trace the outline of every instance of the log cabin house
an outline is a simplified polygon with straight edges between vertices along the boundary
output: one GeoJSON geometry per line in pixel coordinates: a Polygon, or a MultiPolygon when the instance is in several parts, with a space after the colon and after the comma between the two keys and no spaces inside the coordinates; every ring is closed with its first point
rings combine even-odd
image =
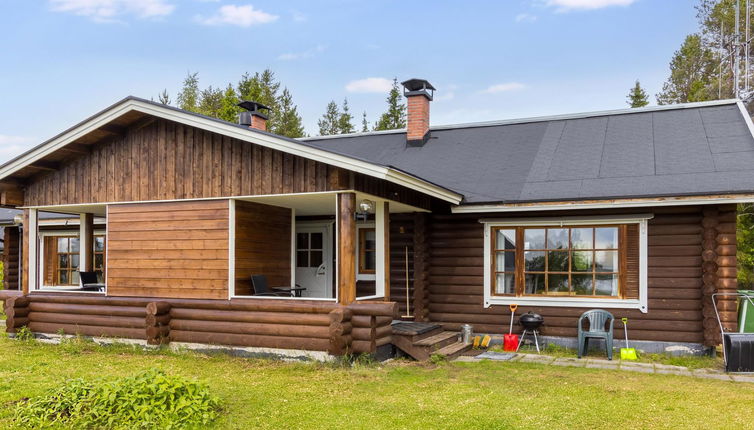
{"type": "MultiPolygon", "coordinates": [[[[265,131],[264,106],[247,102],[237,125],[133,97],[121,101],[0,166],[0,204],[23,211],[19,226],[6,228],[6,271],[20,260],[20,281],[3,290],[8,333],[24,325],[37,334],[63,332],[139,339],[148,343],[191,343],[313,351],[334,355],[353,353],[384,354],[395,346],[420,359],[436,348],[450,355],[465,349],[454,341],[461,324],[473,324],[475,332],[499,335],[508,331],[511,303],[545,316],[542,334],[553,340],[575,338],[580,313],[598,307],[631,319],[631,338],[669,351],[680,346],[691,351],[719,344],[720,334],[712,305],[712,293],[736,290],[736,203],[754,202],[754,143],[752,121],[740,101],[733,100],[446,126],[429,126],[429,109],[435,88],[425,80],[404,81],[408,110],[407,129],[289,140],[265,131]],[[85,291],[78,284],[77,272],[99,272],[101,291],[85,291]],[[69,214],[78,220],[64,227],[45,225],[39,213],[69,214]],[[298,287],[260,295],[251,275],[263,275],[270,287],[298,287]],[[417,324],[393,325],[400,318],[417,324]]],[[[718,299],[725,330],[736,330],[736,301],[718,299]]]]}

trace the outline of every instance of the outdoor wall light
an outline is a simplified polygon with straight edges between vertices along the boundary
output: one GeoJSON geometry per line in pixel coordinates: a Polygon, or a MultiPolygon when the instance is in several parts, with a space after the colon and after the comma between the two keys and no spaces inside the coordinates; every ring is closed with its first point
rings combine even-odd
{"type": "Polygon", "coordinates": [[[359,208],[362,213],[370,213],[374,211],[375,203],[372,201],[367,199],[363,199],[359,204],[359,208]]]}
{"type": "Polygon", "coordinates": [[[23,215],[22,215],[18,214],[20,215],[15,215],[13,219],[15,225],[22,225],[23,223],[23,215]]]}
{"type": "Polygon", "coordinates": [[[373,212],[375,207],[375,202],[367,199],[363,199],[358,205],[358,209],[355,213],[354,216],[357,221],[366,221],[369,213],[373,212]]]}

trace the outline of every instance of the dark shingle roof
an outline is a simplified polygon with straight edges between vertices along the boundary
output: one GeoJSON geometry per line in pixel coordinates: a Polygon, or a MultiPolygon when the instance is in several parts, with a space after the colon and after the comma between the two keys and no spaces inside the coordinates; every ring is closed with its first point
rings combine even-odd
{"type": "Polygon", "coordinates": [[[464,203],[542,201],[601,198],[617,198],[753,192],[754,188],[754,140],[740,108],[734,101],[684,106],[589,114],[561,117],[461,126],[433,127],[430,141],[422,147],[405,147],[405,132],[359,134],[351,136],[306,139],[307,143],[384,165],[393,166],[464,195],[464,203]]]}

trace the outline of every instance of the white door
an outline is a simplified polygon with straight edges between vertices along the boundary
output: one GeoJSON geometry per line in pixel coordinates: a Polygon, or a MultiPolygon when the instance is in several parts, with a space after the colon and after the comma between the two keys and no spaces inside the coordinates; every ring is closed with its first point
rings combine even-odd
{"type": "Polygon", "coordinates": [[[332,281],[333,277],[332,264],[332,238],[333,226],[332,222],[324,223],[307,223],[303,222],[296,225],[296,274],[295,281],[297,285],[307,289],[302,292],[301,297],[324,298],[333,298],[332,281]]]}

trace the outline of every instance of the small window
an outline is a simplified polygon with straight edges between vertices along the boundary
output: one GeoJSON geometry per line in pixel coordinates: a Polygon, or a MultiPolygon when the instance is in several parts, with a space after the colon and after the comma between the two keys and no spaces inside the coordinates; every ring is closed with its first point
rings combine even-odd
{"type": "Polygon", "coordinates": [[[360,228],[358,236],[359,242],[359,265],[358,269],[359,274],[375,274],[376,268],[376,232],[374,228],[360,228]]]}
{"type": "Polygon", "coordinates": [[[299,232],[296,236],[297,251],[296,254],[296,267],[303,268],[311,267],[316,268],[323,264],[324,260],[323,255],[324,248],[323,247],[324,241],[323,234],[320,232],[299,232]]]}
{"type": "MultiPolygon", "coordinates": [[[[80,256],[80,242],[78,236],[48,236],[45,240],[45,274],[44,278],[47,284],[54,286],[75,286],[79,285],[80,256]]],[[[93,267],[95,271],[101,273],[103,280],[105,275],[105,236],[99,235],[94,237],[93,267]]]]}

